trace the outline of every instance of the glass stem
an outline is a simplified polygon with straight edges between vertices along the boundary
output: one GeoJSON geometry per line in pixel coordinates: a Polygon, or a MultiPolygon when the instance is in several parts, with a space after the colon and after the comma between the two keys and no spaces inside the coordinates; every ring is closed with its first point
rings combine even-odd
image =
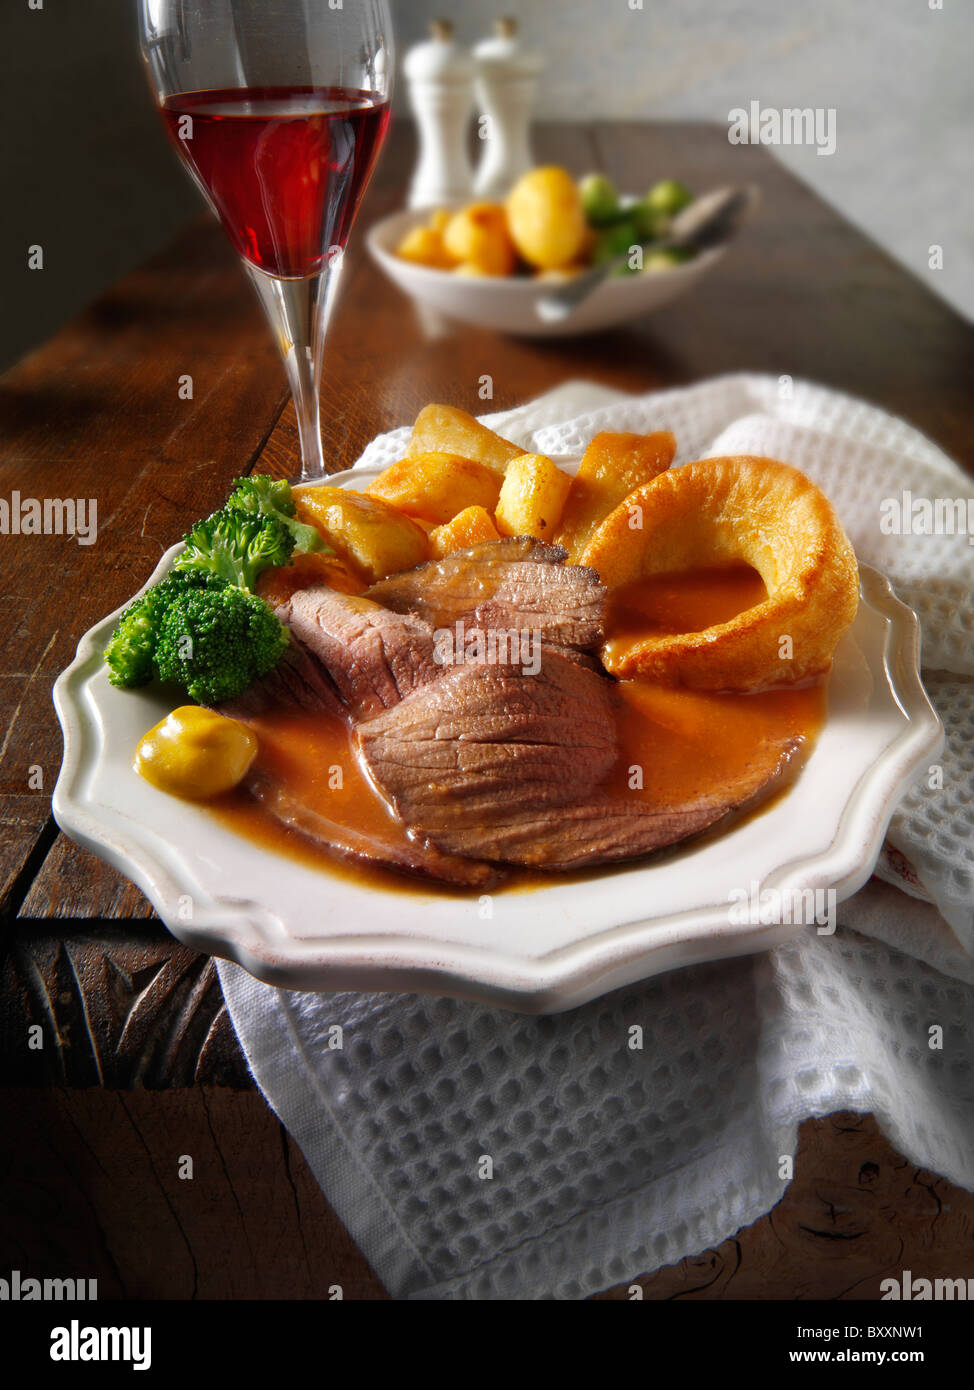
{"type": "Polygon", "coordinates": [[[341,253],[331,257],[321,274],[299,279],[283,279],[268,274],[245,262],[273,331],[283,359],[295,407],[301,454],[300,482],[320,480],[327,473],[321,442],[320,419],[320,384],[325,334],[342,261],[341,253]]]}

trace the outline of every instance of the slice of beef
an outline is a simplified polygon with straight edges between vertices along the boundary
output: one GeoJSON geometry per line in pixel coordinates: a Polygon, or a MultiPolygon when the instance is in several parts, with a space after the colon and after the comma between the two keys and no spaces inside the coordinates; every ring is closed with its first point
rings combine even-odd
{"type": "Polygon", "coordinates": [[[432,838],[443,849],[465,844],[465,853],[477,853],[488,860],[562,872],[634,859],[677,844],[717,825],[731,814],[757,804],[778,784],[791,758],[793,749],[782,750],[779,767],[771,776],[766,773],[746,792],[738,785],[733,799],[703,795],[681,806],[654,808],[636,801],[630,803],[597,792],[585,803],[559,807],[556,812],[533,813],[511,805],[505,821],[471,837],[449,830],[432,838]]]}
{"type": "Polygon", "coordinates": [[[358,726],[355,736],[368,769],[405,824],[444,852],[559,871],[636,857],[698,833],[753,797],[770,781],[765,768],[751,785],[736,787],[734,797],[701,796],[682,806],[655,808],[635,797],[609,796],[604,786],[617,757],[613,686],[607,679],[549,650],[537,676],[525,676],[517,669],[470,663],[452,669],[390,710],[358,726]]]}
{"type": "Polygon", "coordinates": [[[266,713],[275,708],[289,708],[345,717],[346,713],[336,688],[326,670],[292,635],[291,644],[275,667],[236,698],[219,705],[220,712],[230,717],[243,720],[266,713]]]}
{"type": "MultiPolygon", "coordinates": [[[[369,596],[348,596],[321,584],[297,591],[275,611],[290,628],[293,643],[322,666],[354,718],[368,718],[438,677],[444,669],[437,652],[434,627],[454,630],[461,621],[468,635],[475,630],[522,634],[584,662],[601,637],[605,592],[593,570],[563,565],[565,551],[528,538],[513,538],[485,544],[381,582],[369,594],[386,593],[388,607],[369,596]]],[[[249,704],[273,702],[272,692],[255,689],[249,704]]],[[[286,671],[286,680],[293,684],[292,672],[286,671]]]]}
{"type": "MultiPolygon", "coordinates": [[[[442,853],[430,843],[401,836],[374,837],[334,821],[293,797],[262,767],[259,755],[244,785],[274,819],[337,856],[372,866],[426,877],[461,887],[489,886],[499,876],[495,866],[442,853]]],[[[348,721],[349,713],[323,665],[292,636],[291,645],[275,668],[236,699],[218,707],[225,715],[250,723],[257,720],[256,731],[260,734],[260,718],[283,708],[348,721]]]]}
{"type": "Polygon", "coordinates": [[[330,819],[289,795],[265,773],[258,771],[249,776],[247,785],[250,792],[274,818],[306,839],[343,858],[371,866],[421,876],[459,887],[488,888],[500,877],[495,865],[440,852],[435,845],[418,840],[414,842],[404,838],[400,841],[377,839],[330,819]]]}
{"type": "Polygon", "coordinates": [[[540,632],[543,642],[587,651],[596,648],[602,639],[606,593],[595,569],[564,564],[565,550],[527,537],[514,537],[481,544],[380,581],[366,591],[366,597],[398,613],[414,613],[436,628],[450,628],[462,621],[466,626],[540,632]]]}
{"type": "Polygon", "coordinates": [[[402,698],[436,677],[442,668],[434,662],[434,639],[432,627],[419,616],[392,612],[363,597],[341,594],[323,584],[300,590],[276,610],[279,618],[289,626],[294,636],[323,664],[354,717],[363,718],[396,704],[402,698]]]}
{"type": "MultiPolygon", "coordinates": [[[[634,858],[701,832],[776,783],[774,760],[755,763],[754,775],[728,790],[695,796],[680,806],[656,807],[611,785],[618,760],[616,689],[589,652],[601,635],[605,592],[594,571],[563,564],[564,552],[525,537],[482,545],[376,584],[365,597],[347,596],[322,585],[298,591],[276,611],[292,632],[292,647],[278,668],[225,711],[247,719],[283,705],[351,720],[357,754],[400,820],[406,834],[383,839],[346,828],[297,800],[256,766],[249,787],[279,821],[347,857],[474,888],[495,881],[498,863],[562,870],[634,858]],[[468,646],[457,665],[441,665],[434,628],[454,629],[459,624],[495,635],[542,632],[541,669],[530,675],[522,651],[472,657],[468,646]]],[[[785,767],[792,749],[782,746],[777,768],[785,767]]]]}
{"type": "Polygon", "coordinates": [[[605,777],[617,756],[611,685],[593,672],[549,650],[536,677],[523,676],[519,668],[472,661],[445,670],[436,681],[384,713],[358,725],[354,735],[371,775],[391,798],[405,825],[435,839],[457,818],[461,835],[468,825],[494,826],[510,814],[513,806],[544,812],[583,795],[605,777]]]}

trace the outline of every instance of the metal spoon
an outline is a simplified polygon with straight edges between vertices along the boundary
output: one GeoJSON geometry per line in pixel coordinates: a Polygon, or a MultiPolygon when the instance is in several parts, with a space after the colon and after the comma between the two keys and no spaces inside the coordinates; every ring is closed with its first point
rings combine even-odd
{"type": "MultiPolygon", "coordinates": [[[[739,188],[720,188],[698,198],[674,217],[665,237],[639,244],[646,250],[681,248],[701,251],[730,240],[754,214],[760,202],[760,193],[755,185],[739,188]]],[[[630,248],[618,256],[553,288],[535,303],[536,314],[546,322],[553,323],[567,318],[606,279],[629,260],[630,248]]]]}

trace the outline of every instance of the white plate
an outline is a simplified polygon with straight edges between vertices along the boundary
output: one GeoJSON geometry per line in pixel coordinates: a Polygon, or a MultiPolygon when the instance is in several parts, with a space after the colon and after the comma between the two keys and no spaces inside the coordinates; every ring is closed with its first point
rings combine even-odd
{"type": "MultiPolygon", "coordinates": [[[[765,811],[713,839],[688,844],[659,858],[527,891],[500,892],[488,900],[370,887],[262,849],[224,826],[202,808],[166,795],[133,773],[130,758],[141,735],[168,712],[171,704],[150,689],[123,692],[110,686],[101,656],[118,614],[109,615],[81,640],[75,660],[54,685],[54,701],[64,734],[64,759],[53,799],[55,819],[66,833],[136,882],[172,933],[194,948],[237,961],[262,980],[294,989],[428,992],[469,998],[528,1012],[560,1011],[639,979],[687,964],[761,950],[817,926],[735,922],[733,892],[794,892],[833,889],[839,902],[869,879],[898,798],[941,747],[943,731],[920,683],[918,622],[878,573],[863,566],[859,614],[836,653],[826,722],[814,750],[792,788],[765,811]]],[[[347,471],[324,482],[359,487],[380,470],[376,467],[347,471]]],[[[160,580],[181,547],[175,545],[162,559],[150,582],[160,580]]]]}
{"type": "Polygon", "coordinates": [[[651,313],[685,293],[713,268],[727,250],[722,246],[707,250],[688,262],[662,271],[607,278],[567,319],[551,324],[539,318],[535,304],[553,288],[552,282],[528,277],[472,277],[414,264],[395,255],[395,248],[407,231],[428,221],[429,211],[399,211],[371,227],[366,238],[372,255],[392,281],[414,299],[449,317],[483,327],[522,336],[569,337],[611,328],[651,313]]]}

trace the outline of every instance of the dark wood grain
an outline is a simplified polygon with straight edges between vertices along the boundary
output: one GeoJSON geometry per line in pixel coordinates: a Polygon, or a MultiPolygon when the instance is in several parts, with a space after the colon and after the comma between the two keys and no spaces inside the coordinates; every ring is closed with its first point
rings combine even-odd
{"type": "Polygon", "coordinates": [[[235,264],[225,253],[219,229],[206,222],[165,256],[130,277],[0,381],[0,496],[96,499],[99,529],[97,543],[84,547],[68,535],[4,536],[0,542],[0,695],[5,730],[0,749],[0,914],[13,911],[22,873],[49,818],[51,794],[60,759],[60,740],[50,698],[52,681],[70,660],[83,631],[130,595],[192,519],[218,503],[232,474],[250,468],[283,404],[285,393],[276,356],[235,264]],[[193,377],[193,400],[179,399],[179,378],[193,377]],[[32,769],[40,769],[41,784],[31,789],[32,769]]]}
{"type": "MultiPolygon", "coordinates": [[[[131,594],[190,520],[214,506],[235,474],[258,466],[285,477],[296,470],[297,438],[281,367],[244,275],[217,227],[205,217],[165,253],[125,280],[0,381],[0,495],[97,498],[99,542],[88,550],[67,537],[0,537],[0,918],[0,1081],[20,1087],[4,1097],[2,1134],[23,1133],[0,1158],[8,1182],[0,1209],[0,1243],[60,1273],[67,1257],[90,1260],[110,1292],[179,1296],[318,1296],[335,1277],[355,1297],[382,1293],[314,1183],[299,1155],[252,1087],[209,961],[172,940],[128,881],[55,832],[49,802],[61,750],[49,689],[85,629],[131,594]],[[208,1181],[173,1184],[172,1152],[200,1152],[208,1181]],[[40,1020],[48,1030],[42,1054],[25,1049],[27,1027],[40,1020]],[[192,375],[193,400],[179,400],[178,382],[192,375]]],[[[574,377],[641,392],[748,368],[832,384],[903,415],[971,469],[974,330],[936,296],[936,272],[907,273],[758,147],[731,147],[718,127],[611,124],[545,127],[538,134],[538,155],[582,170],[601,166],[633,192],[672,172],[698,187],[753,180],[764,192],[763,215],[698,292],[626,330],[559,342],[517,340],[430,317],[385,282],[367,257],[361,234],[371,221],[400,206],[413,148],[409,127],[397,126],[364,207],[329,339],[323,395],[323,440],[331,468],[347,467],[376,433],[406,422],[429,400],[445,400],[476,412],[514,406],[574,377]],[[485,373],[493,380],[492,400],[478,394],[485,373]]],[[[646,1297],[873,1297],[882,1270],[898,1259],[916,1272],[970,1273],[973,1198],[929,1175],[916,1174],[866,1119],[845,1116],[803,1125],[798,1175],[774,1213],[713,1252],[642,1280],[646,1297]]]]}
{"type": "Polygon", "coordinates": [[[329,1298],[336,1284],[347,1298],[384,1298],[386,1293],[321,1193],[299,1149],[258,1094],[195,1086],[164,1093],[100,1088],[82,1091],[59,1088],[0,1092],[0,1110],[8,1122],[0,1128],[0,1170],[5,1175],[0,1208],[0,1267],[27,1275],[96,1279],[99,1299],[329,1298]]]}
{"type": "Polygon", "coordinates": [[[174,941],[157,922],[123,922],[65,926],[57,919],[10,935],[0,968],[0,1045],[4,1059],[3,1082],[18,1085],[168,1089],[190,1086],[201,1080],[248,1090],[253,1085],[226,1010],[213,960],[174,941]]]}
{"type": "Polygon", "coordinates": [[[19,917],[22,921],[73,922],[97,920],[102,922],[156,920],[151,904],[130,881],[64,835],[58,834],[38,871],[27,889],[19,908],[19,917]]]}
{"type": "MultiPolygon", "coordinates": [[[[5,1178],[0,1207],[0,1268],[33,1275],[97,1279],[99,1298],[329,1298],[337,1284],[346,1299],[382,1299],[387,1294],[325,1199],[299,1150],[258,1095],[197,1086],[171,1092],[51,1089],[0,1092],[0,1109],[9,1122],[0,1129],[0,1168],[5,1178]],[[178,1177],[183,1155],[193,1159],[192,1179],[178,1177]]],[[[782,1299],[876,1300],[882,1278],[910,1269],[915,1278],[974,1276],[974,1196],[908,1163],[891,1148],[871,1118],[844,1113],[801,1125],[794,1181],[774,1211],[720,1246],[609,1290],[601,1299],[629,1299],[637,1285],[646,1300],[782,1299]]]]}
{"type": "MultiPolygon", "coordinates": [[[[917,1278],[967,1278],[974,1275],[974,1195],[903,1159],[881,1133],[873,1117],[844,1112],[802,1123],[794,1178],[773,1212],[712,1250],[634,1281],[647,1299],[753,1299],[875,1301],[881,1297],[880,1281],[910,1269],[917,1278]]],[[[612,1300],[632,1297],[631,1285],[622,1285],[601,1296],[612,1300]]]]}

